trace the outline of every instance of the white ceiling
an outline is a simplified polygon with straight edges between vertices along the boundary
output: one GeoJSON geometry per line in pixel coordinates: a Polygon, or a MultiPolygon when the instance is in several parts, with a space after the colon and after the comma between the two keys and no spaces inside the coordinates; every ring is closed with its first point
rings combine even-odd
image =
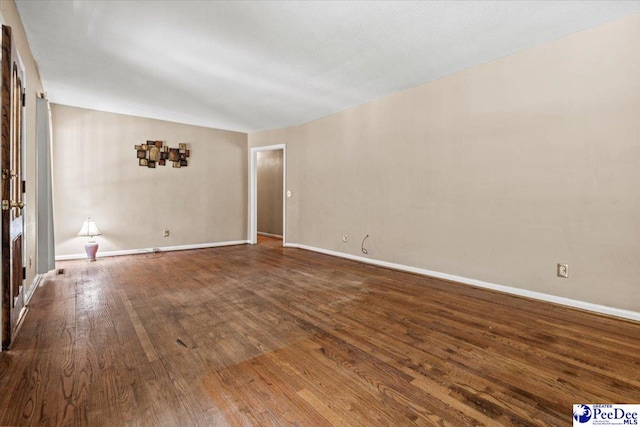
{"type": "Polygon", "coordinates": [[[300,124],[486,62],[640,11],[640,1],[524,1],[336,2],[251,1],[237,2],[190,1],[104,1],[16,0],[17,6],[51,102],[93,109],[246,132],[300,124]]]}

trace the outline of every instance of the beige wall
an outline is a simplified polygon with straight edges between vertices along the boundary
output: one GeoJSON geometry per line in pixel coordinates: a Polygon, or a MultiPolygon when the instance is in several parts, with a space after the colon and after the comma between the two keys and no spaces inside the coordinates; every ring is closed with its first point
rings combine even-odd
{"type": "Polygon", "coordinates": [[[640,14],[607,24],[300,126],[249,135],[249,146],[287,143],[287,189],[293,193],[287,201],[287,241],[360,256],[361,238],[369,234],[369,257],[450,274],[640,312],[640,14]],[[569,263],[570,279],[556,278],[557,262],[569,263]],[[347,244],[340,241],[343,234],[350,236],[347,244]]]}
{"type": "Polygon", "coordinates": [[[94,218],[103,235],[97,238],[101,252],[245,240],[247,235],[247,134],[232,132],[58,105],[53,105],[54,218],[56,231],[56,255],[84,254],[85,239],[76,236],[86,216],[94,218]],[[177,169],[170,166],[159,166],[154,169],[138,166],[134,145],[143,143],[147,140],[162,140],[171,147],[177,147],[179,143],[187,143],[191,152],[188,167],[177,169]],[[170,229],[170,237],[163,238],[162,229],[170,229]]]}
{"type": "Polygon", "coordinates": [[[36,127],[35,122],[36,98],[43,90],[42,85],[35,61],[30,49],[18,12],[13,1],[1,0],[0,5],[0,14],[3,24],[11,27],[14,42],[23,64],[26,77],[26,110],[25,114],[26,150],[26,166],[23,178],[27,183],[27,191],[25,195],[25,207],[24,211],[25,223],[25,244],[27,276],[25,282],[27,289],[31,286],[36,276],[36,258],[37,248],[36,235],[37,211],[35,190],[36,174],[36,127]]]}
{"type": "Polygon", "coordinates": [[[276,150],[262,151],[257,153],[257,231],[275,235],[282,236],[283,214],[283,150],[276,150]]]}

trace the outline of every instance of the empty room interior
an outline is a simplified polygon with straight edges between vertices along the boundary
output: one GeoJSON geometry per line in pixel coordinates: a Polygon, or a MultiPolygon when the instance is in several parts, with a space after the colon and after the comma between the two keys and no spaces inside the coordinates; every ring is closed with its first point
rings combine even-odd
{"type": "Polygon", "coordinates": [[[0,0],[1,42],[1,284],[0,425],[192,426],[609,425],[602,405],[640,405],[640,1],[268,1],[116,1],[0,0]]]}

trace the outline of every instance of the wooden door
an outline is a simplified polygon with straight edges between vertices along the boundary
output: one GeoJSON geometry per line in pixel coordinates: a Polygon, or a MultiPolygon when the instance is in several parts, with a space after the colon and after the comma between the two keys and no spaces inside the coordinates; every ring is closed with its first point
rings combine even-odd
{"type": "Polygon", "coordinates": [[[22,148],[24,133],[23,117],[24,103],[24,75],[13,41],[10,27],[2,26],[1,91],[0,102],[1,106],[0,131],[1,201],[1,250],[2,326],[2,346],[5,350],[10,344],[24,307],[24,293],[23,242],[24,218],[22,211],[24,187],[22,165],[22,148]]]}

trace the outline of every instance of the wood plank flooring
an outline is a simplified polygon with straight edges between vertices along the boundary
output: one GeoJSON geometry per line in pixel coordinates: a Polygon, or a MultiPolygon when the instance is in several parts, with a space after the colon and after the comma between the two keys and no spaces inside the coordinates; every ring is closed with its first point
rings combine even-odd
{"type": "Polygon", "coordinates": [[[0,354],[0,425],[149,426],[299,425],[306,426],[438,425],[443,426],[495,425],[571,425],[572,403],[640,403],[640,324],[586,313],[558,306],[420,276],[388,270],[297,249],[281,248],[278,241],[262,237],[259,245],[104,258],[92,263],[81,261],[58,262],[65,274],[49,273],[29,304],[29,312],[10,351],[0,354]]]}

